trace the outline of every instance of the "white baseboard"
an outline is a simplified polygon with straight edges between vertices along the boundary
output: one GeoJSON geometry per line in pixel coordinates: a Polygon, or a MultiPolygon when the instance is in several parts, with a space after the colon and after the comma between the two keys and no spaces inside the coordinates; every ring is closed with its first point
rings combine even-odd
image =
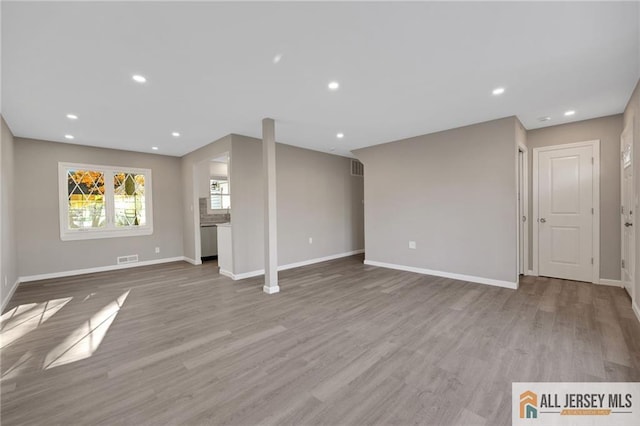
{"type": "Polygon", "coordinates": [[[19,284],[20,284],[20,279],[17,279],[7,294],[5,298],[2,302],[2,306],[0,308],[0,313],[4,312],[4,310],[6,306],[10,300],[17,289],[19,284]]]}
{"type": "MultiPolygon", "coordinates": [[[[317,258],[307,260],[284,265],[278,266],[278,271],[282,271],[286,270],[323,262],[354,255],[364,253],[364,249],[361,249],[353,251],[317,258]]],[[[243,273],[235,274],[228,271],[220,270],[220,274],[227,276],[235,280],[239,280],[264,275],[264,269],[260,269],[243,273]]]]}
{"type": "Polygon", "coordinates": [[[234,274],[231,273],[231,272],[221,269],[219,269],[219,274],[225,276],[226,276],[235,280],[237,278],[234,278],[234,274]]]}
{"type": "Polygon", "coordinates": [[[231,274],[230,277],[234,280],[240,280],[254,277],[264,275],[265,272],[264,269],[260,269],[262,270],[257,270],[244,273],[236,274],[231,274]]]}
{"type": "Polygon", "coordinates": [[[633,311],[635,314],[635,315],[639,322],[640,320],[640,308],[635,302],[632,302],[632,307],[633,311]]]}
{"type": "Polygon", "coordinates": [[[267,293],[268,294],[272,294],[279,293],[280,289],[279,286],[266,286],[266,284],[263,288],[263,292],[267,293]]]}
{"type": "Polygon", "coordinates": [[[178,257],[165,258],[118,265],[112,265],[90,268],[65,271],[19,277],[19,282],[22,283],[41,280],[66,277],[92,273],[110,271],[130,268],[151,265],[173,262],[180,261],[186,261],[192,263],[183,256],[176,256],[178,257]]]}
{"type": "Polygon", "coordinates": [[[619,287],[623,287],[623,284],[621,280],[602,279],[602,277],[599,281],[599,284],[602,285],[612,286],[619,287]]]}
{"type": "Polygon", "coordinates": [[[280,266],[278,267],[278,271],[292,269],[313,264],[319,263],[336,259],[364,253],[364,249],[361,249],[352,251],[313,259],[302,261],[280,266]]]}
{"type": "Polygon", "coordinates": [[[512,289],[518,289],[518,283],[473,276],[427,269],[401,265],[387,263],[368,260],[365,259],[364,264],[374,266],[398,270],[417,273],[421,274],[437,276],[459,280],[502,287],[512,289]]]}
{"type": "Polygon", "coordinates": [[[183,260],[193,265],[201,265],[202,263],[202,261],[200,260],[196,260],[189,258],[185,256],[184,258],[183,256],[183,260]]]}
{"type": "Polygon", "coordinates": [[[240,280],[254,277],[264,275],[265,271],[263,270],[257,270],[244,273],[236,274],[234,274],[229,271],[220,269],[219,272],[220,274],[228,277],[232,279],[233,280],[240,280]]]}

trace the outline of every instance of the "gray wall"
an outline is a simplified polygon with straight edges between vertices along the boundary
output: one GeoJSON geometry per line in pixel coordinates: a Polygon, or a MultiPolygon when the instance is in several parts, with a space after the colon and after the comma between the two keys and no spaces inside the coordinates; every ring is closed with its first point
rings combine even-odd
{"type": "Polygon", "coordinates": [[[182,228],[183,248],[184,256],[194,262],[200,259],[196,259],[196,246],[200,246],[199,212],[198,197],[198,185],[194,185],[196,180],[197,165],[202,162],[208,162],[210,159],[215,158],[226,152],[231,153],[231,135],[226,136],[211,143],[182,157],[180,161],[181,188],[182,200],[180,208],[182,211],[182,228]]]}
{"type": "Polygon", "coordinates": [[[8,300],[10,292],[18,280],[18,273],[16,251],[16,234],[14,202],[15,197],[14,170],[14,138],[4,119],[0,115],[1,127],[1,143],[0,156],[1,178],[0,196],[1,200],[0,220],[1,224],[0,235],[1,246],[0,251],[1,255],[0,290],[1,305],[3,308],[8,300]]]}
{"type": "Polygon", "coordinates": [[[15,197],[17,233],[20,237],[17,244],[18,254],[18,268],[20,276],[26,276],[105,266],[116,264],[116,256],[138,254],[140,261],[183,256],[181,199],[182,187],[180,177],[180,158],[173,157],[26,139],[15,138],[15,167],[20,176],[19,187],[15,197]],[[73,241],[61,241],[59,227],[58,167],[59,161],[145,168],[152,169],[154,230],[152,235],[144,236],[73,241]],[[160,247],[161,253],[155,254],[154,247],[160,247]]]}
{"type": "Polygon", "coordinates": [[[347,252],[364,248],[364,182],[362,177],[350,176],[350,159],[277,143],[276,148],[278,223],[278,255],[280,264],[288,264],[329,255],[347,252]],[[309,236],[313,238],[313,244],[308,243],[309,236]]]}
{"type": "Polygon", "coordinates": [[[365,165],[365,250],[367,260],[512,282],[517,280],[516,257],[516,167],[515,117],[502,119],[361,149],[353,152],[365,165]],[[414,250],[408,248],[409,240],[416,241],[418,247],[414,250]]]}
{"type": "Polygon", "coordinates": [[[211,162],[206,160],[196,164],[196,175],[198,181],[196,185],[196,189],[199,199],[203,197],[208,198],[210,197],[210,178],[209,163],[211,162]]]}
{"type": "MultiPolygon", "coordinates": [[[[527,131],[527,145],[529,149],[529,217],[529,235],[533,236],[533,222],[537,217],[533,212],[533,193],[532,189],[533,179],[533,148],[600,139],[600,245],[600,277],[605,279],[620,280],[621,249],[620,230],[620,136],[622,131],[623,119],[622,114],[527,131]]],[[[529,252],[529,267],[531,270],[533,253],[532,244],[534,239],[530,237],[529,252]]]]}
{"type": "Polygon", "coordinates": [[[516,138],[516,144],[518,145],[523,144],[521,145],[527,146],[527,132],[523,125],[522,124],[519,119],[515,118],[516,131],[515,129],[516,133],[515,132],[516,138]]]}
{"type": "MultiPolygon", "coordinates": [[[[278,265],[284,265],[363,249],[364,232],[362,199],[363,195],[363,178],[350,176],[350,159],[277,143],[276,150],[277,201],[278,225],[278,265]],[[308,237],[313,237],[313,244],[308,243],[308,237]]],[[[263,243],[264,209],[262,171],[262,149],[260,140],[239,135],[232,135],[232,152],[230,170],[234,256],[234,270],[235,274],[264,269],[263,243]]]]}
{"type": "Polygon", "coordinates": [[[264,199],[262,165],[262,150],[261,141],[253,138],[232,134],[232,153],[230,161],[230,174],[232,217],[233,272],[239,274],[264,269],[264,199]]]}

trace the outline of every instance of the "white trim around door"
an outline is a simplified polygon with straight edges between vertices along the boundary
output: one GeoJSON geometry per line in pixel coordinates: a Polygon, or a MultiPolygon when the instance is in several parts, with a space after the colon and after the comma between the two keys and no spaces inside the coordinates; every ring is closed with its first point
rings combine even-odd
{"type": "Polygon", "coordinates": [[[635,300],[635,260],[636,244],[635,231],[633,227],[635,221],[633,212],[636,208],[634,185],[634,169],[633,158],[634,154],[633,125],[634,121],[632,117],[623,131],[620,138],[621,155],[620,162],[620,169],[621,207],[620,211],[621,219],[620,230],[621,228],[621,280],[622,286],[628,293],[632,300],[635,300]]]}
{"type": "Polygon", "coordinates": [[[517,233],[517,248],[518,254],[517,258],[519,275],[527,275],[529,270],[529,223],[528,178],[528,151],[526,146],[522,144],[518,144],[518,148],[516,154],[516,173],[518,185],[516,197],[518,205],[517,212],[517,222],[518,226],[517,233]]]}
{"type": "Polygon", "coordinates": [[[533,181],[533,213],[531,219],[533,222],[533,261],[532,270],[534,275],[539,275],[539,223],[540,217],[538,208],[539,200],[539,155],[544,152],[574,148],[592,147],[592,158],[593,170],[592,177],[593,181],[592,192],[592,205],[593,209],[592,220],[592,249],[593,265],[591,277],[591,282],[598,284],[600,281],[600,172],[600,140],[592,140],[588,141],[535,148],[533,150],[533,169],[532,173],[533,181]]]}

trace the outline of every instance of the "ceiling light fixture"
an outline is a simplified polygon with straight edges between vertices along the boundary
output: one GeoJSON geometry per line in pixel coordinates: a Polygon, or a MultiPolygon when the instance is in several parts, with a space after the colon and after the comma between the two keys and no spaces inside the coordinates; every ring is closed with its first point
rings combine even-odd
{"type": "Polygon", "coordinates": [[[339,87],[339,83],[335,81],[333,81],[328,84],[328,88],[333,91],[337,90],[339,87]]]}
{"type": "Polygon", "coordinates": [[[180,133],[178,132],[172,132],[172,136],[175,137],[180,137],[180,133]]]}
{"type": "Polygon", "coordinates": [[[64,137],[67,139],[71,140],[74,139],[74,136],[69,134],[66,134],[64,137]]]}
{"type": "Polygon", "coordinates": [[[337,133],[336,137],[339,139],[340,139],[344,138],[344,134],[342,133],[337,133]]]}
{"type": "Polygon", "coordinates": [[[65,116],[69,119],[74,120],[78,119],[78,116],[74,114],[68,114],[65,116]]]}
{"type": "Polygon", "coordinates": [[[147,81],[145,77],[141,75],[133,75],[132,78],[135,81],[142,84],[143,83],[145,83],[147,81]]]}
{"type": "Polygon", "coordinates": [[[565,116],[572,116],[577,112],[574,110],[569,110],[564,113],[565,116]]]}
{"type": "Polygon", "coordinates": [[[152,150],[158,150],[158,147],[154,146],[153,145],[152,150]]]}
{"type": "Polygon", "coordinates": [[[501,87],[497,87],[499,88],[495,88],[492,92],[492,94],[496,96],[499,95],[503,94],[505,92],[505,88],[501,87]]]}
{"type": "Polygon", "coordinates": [[[276,64],[280,62],[281,60],[283,55],[282,54],[278,54],[276,55],[275,55],[273,59],[273,63],[276,64]]]}
{"type": "Polygon", "coordinates": [[[540,117],[538,120],[538,121],[543,122],[550,121],[551,119],[551,117],[549,116],[543,116],[545,117],[540,117]]]}

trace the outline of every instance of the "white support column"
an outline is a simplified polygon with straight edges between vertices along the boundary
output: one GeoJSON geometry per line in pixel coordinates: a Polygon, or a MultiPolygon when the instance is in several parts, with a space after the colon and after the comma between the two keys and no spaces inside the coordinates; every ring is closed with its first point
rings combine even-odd
{"type": "Polygon", "coordinates": [[[263,161],[264,195],[265,204],[264,213],[264,228],[265,280],[263,291],[268,294],[279,293],[277,266],[278,268],[277,253],[277,222],[276,199],[276,160],[275,123],[273,119],[266,118],[262,120],[263,138],[263,161]]]}

